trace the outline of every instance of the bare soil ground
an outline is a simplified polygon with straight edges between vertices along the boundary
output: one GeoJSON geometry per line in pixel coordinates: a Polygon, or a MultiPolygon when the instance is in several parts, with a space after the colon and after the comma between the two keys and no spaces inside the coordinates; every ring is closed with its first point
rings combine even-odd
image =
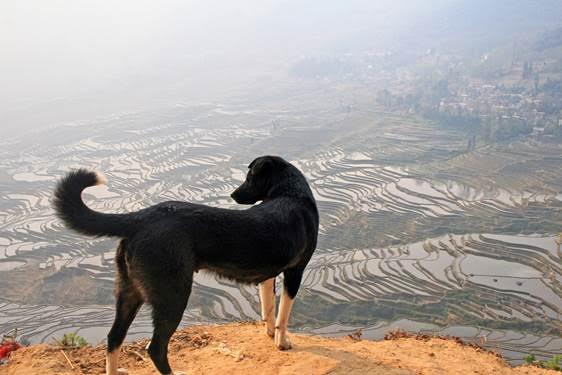
{"type": "MultiPolygon", "coordinates": [[[[170,361],[173,369],[190,374],[244,374],[301,374],[365,374],[398,375],[423,374],[550,374],[555,375],[559,372],[526,366],[513,368],[494,353],[462,343],[458,340],[425,336],[408,337],[401,334],[388,334],[387,340],[376,342],[347,337],[338,339],[298,334],[291,335],[293,349],[286,351],[278,351],[260,323],[236,323],[227,325],[207,326],[195,326],[176,332],[170,345],[170,361]]],[[[104,374],[105,346],[77,348],[62,350],[57,346],[41,344],[19,349],[11,355],[9,364],[0,368],[0,374],[15,375],[39,374],[46,375],[87,374],[104,374]]],[[[144,348],[148,341],[144,340],[124,345],[120,359],[120,367],[127,368],[131,375],[157,374],[144,348]]]]}

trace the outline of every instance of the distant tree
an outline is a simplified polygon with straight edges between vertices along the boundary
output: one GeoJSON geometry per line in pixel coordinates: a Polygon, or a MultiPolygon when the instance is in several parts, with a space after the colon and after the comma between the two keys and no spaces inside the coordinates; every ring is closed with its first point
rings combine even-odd
{"type": "Polygon", "coordinates": [[[540,78],[538,73],[537,72],[534,76],[534,92],[536,95],[539,91],[539,88],[540,78]]]}
{"type": "Polygon", "coordinates": [[[525,61],[523,65],[523,69],[522,76],[523,79],[528,79],[532,77],[533,75],[533,63],[528,61],[525,61]]]}
{"type": "Polygon", "coordinates": [[[545,125],[544,134],[546,134],[556,136],[562,136],[562,126],[560,126],[557,124],[553,122],[548,122],[546,126],[545,125]]]}
{"type": "Polygon", "coordinates": [[[387,89],[383,89],[378,91],[376,99],[377,103],[384,106],[385,108],[389,109],[392,107],[393,103],[393,96],[387,89]]]}
{"type": "Polygon", "coordinates": [[[527,79],[529,77],[528,74],[528,63],[526,60],[523,65],[522,77],[523,79],[527,79]]]}

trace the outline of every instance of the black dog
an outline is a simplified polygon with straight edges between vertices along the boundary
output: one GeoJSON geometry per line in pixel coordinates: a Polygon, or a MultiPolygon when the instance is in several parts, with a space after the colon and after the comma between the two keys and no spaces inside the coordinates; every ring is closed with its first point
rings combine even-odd
{"type": "Polygon", "coordinates": [[[143,302],[151,304],[154,330],[148,353],[161,374],[171,374],[167,356],[168,344],[181,319],[190,295],[194,272],[203,269],[211,271],[223,277],[243,283],[260,283],[260,297],[262,305],[262,317],[266,323],[266,332],[275,339],[278,349],[288,349],[292,346],[286,335],[290,311],[301,282],[303,272],[316,247],[319,222],[319,217],[315,200],[304,176],[298,169],[280,157],[264,156],[256,159],[250,164],[246,180],[231,196],[239,204],[261,203],[245,210],[230,210],[177,201],[164,202],[136,212],[124,214],[107,214],[93,211],[82,202],[81,193],[85,188],[106,182],[96,173],[81,169],[71,172],[58,183],[54,196],[54,207],[58,216],[68,227],[86,235],[97,236],[110,236],[122,238],[116,252],[116,317],[109,333],[106,368],[109,375],[118,374],[118,353],[128,329],[143,302]],[[279,273],[284,273],[284,288],[275,322],[274,279],[279,273]]]}

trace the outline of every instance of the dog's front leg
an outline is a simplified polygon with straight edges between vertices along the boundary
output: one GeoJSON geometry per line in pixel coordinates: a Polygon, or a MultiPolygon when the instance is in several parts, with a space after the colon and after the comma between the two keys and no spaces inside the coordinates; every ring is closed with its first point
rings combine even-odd
{"type": "Polygon", "coordinates": [[[261,313],[262,319],[265,323],[267,336],[274,337],[275,333],[275,295],[274,290],[275,278],[271,278],[259,284],[259,292],[261,304],[261,313]]]}
{"type": "Polygon", "coordinates": [[[287,331],[289,318],[294,300],[294,299],[290,297],[287,291],[287,288],[285,287],[282,295],[280,300],[279,311],[276,321],[275,328],[275,344],[278,349],[282,350],[286,350],[291,349],[292,345],[287,336],[287,331]]]}
{"type": "Polygon", "coordinates": [[[284,350],[290,349],[292,345],[287,336],[287,331],[289,319],[294,300],[299,289],[303,275],[304,267],[294,267],[284,271],[284,286],[282,295],[280,301],[279,310],[276,321],[275,330],[275,344],[279,350],[284,350]]]}

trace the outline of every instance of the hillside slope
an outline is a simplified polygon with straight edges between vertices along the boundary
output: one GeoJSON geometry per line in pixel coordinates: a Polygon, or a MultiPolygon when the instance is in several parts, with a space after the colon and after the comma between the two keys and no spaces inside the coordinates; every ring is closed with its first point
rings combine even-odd
{"type": "MultiPolygon", "coordinates": [[[[274,348],[272,340],[264,334],[262,326],[254,323],[237,323],[219,326],[196,326],[176,332],[170,345],[170,360],[173,368],[190,374],[299,374],[370,374],[393,375],[428,374],[557,374],[557,372],[527,366],[512,368],[504,361],[492,353],[476,348],[460,344],[454,340],[425,337],[396,338],[378,342],[355,340],[350,338],[338,339],[304,335],[291,335],[294,347],[291,351],[279,351],[274,348]]],[[[34,374],[104,374],[104,346],[66,350],[67,359],[59,348],[46,345],[37,345],[21,349],[13,353],[9,365],[0,367],[0,373],[9,375],[34,374]]],[[[120,365],[127,368],[131,375],[155,374],[155,370],[144,349],[147,340],[124,345],[120,365]]]]}

